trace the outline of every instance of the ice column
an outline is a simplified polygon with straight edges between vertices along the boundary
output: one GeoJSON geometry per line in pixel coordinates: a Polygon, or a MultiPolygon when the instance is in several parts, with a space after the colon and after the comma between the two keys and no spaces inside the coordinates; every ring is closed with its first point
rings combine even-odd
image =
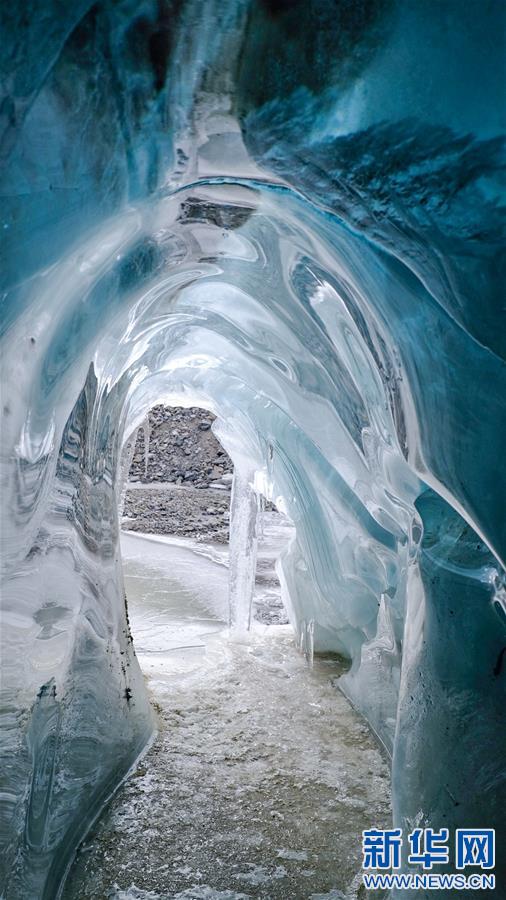
{"type": "Polygon", "coordinates": [[[257,532],[258,540],[262,541],[264,537],[265,515],[266,502],[265,498],[263,494],[257,494],[258,502],[257,532]]]}
{"type": "Polygon", "coordinates": [[[144,451],[145,463],[144,467],[145,473],[145,478],[147,478],[148,474],[149,453],[150,441],[150,430],[149,416],[146,417],[141,426],[143,432],[144,440],[144,451]]]}
{"type": "Polygon", "coordinates": [[[231,629],[238,633],[245,633],[250,629],[252,604],[255,582],[257,551],[257,532],[258,498],[253,488],[254,473],[250,471],[242,471],[235,467],[232,488],[230,515],[229,570],[229,622],[231,629]]]}
{"type": "Polygon", "coordinates": [[[312,669],[314,657],[314,619],[307,621],[304,619],[301,623],[299,631],[299,648],[305,657],[307,665],[312,669]]]}
{"type": "Polygon", "coordinates": [[[122,519],[127,490],[128,486],[129,474],[138,438],[139,429],[135,429],[125,443],[122,450],[119,475],[118,482],[120,490],[118,505],[118,516],[120,524],[122,519]]]}

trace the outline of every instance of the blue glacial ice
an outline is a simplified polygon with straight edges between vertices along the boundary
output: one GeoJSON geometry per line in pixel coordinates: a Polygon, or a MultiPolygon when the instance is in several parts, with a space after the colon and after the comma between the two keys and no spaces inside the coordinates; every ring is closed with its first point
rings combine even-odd
{"type": "MultiPolygon", "coordinates": [[[[501,60],[505,5],[498,0],[477,7],[473,1],[309,0],[288,4],[275,0],[154,0],[61,4],[51,0],[3,10],[1,130],[2,320],[2,645],[1,887],[7,899],[56,897],[78,843],[153,734],[154,724],[131,639],[121,571],[117,511],[122,489],[122,448],[156,402],[204,406],[218,416],[238,474],[237,505],[252,503],[251,485],[288,514],[297,533],[282,561],[283,590],[290,617],[304,644],[341,653],[351,664],[340,685],[392,755],[394,822],[400,826],[424,823],[437,827],[494,826],[505,836],[506,541],[505,518],[506,365],[501,188],[504,100],[501,60]]],[[[236,594],[248,574],[235,572],[236,594]]]]}

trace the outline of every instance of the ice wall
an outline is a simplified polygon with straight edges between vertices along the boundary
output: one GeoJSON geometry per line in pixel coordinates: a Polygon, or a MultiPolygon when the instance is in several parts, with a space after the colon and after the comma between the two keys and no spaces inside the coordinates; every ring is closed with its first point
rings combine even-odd
{"type": "Polygon", "coordinates": [[[494,826],[504,833],[504,689],[506,668],[505,471],[500,462],[506,431],[503,284],[500,260],[501,60],[504,4],[444,1],[280,2],[125,2],[110,5],[29,3],[4,12],[2,128],[2,617],[2,889],[7,898],[55,898],[79,840],[151,735],[153,724],[128,629],[119,555],[117,514],[122,446],[153,404],[162,400],[207,406],[226,424],[231,453],[291,518],[297,535],[283,561],[283,580],[293,625],[305,633],[310,622],[315,650],[336,649],[352,662],[341,686],[393,754],[394,817],[397,825],[494,826]]]}

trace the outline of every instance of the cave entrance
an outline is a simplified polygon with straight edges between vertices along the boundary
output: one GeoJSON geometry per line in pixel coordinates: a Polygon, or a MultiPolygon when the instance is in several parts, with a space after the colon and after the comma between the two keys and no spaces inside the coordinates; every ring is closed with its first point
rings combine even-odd
{"type": "MultiPolygon", "coordinates": [[[[181,672],[200,668],[212,634],[222,632],[229,621],[229,535],[230,505],[234,475],[233,462],[213,432],[214,415],[202,408],[159,405],[151,409],[143,422],[126,442],[122,467],[126,477],[120,500],[122,558],[131,629],[137,655],[145,675],[169,682],[181,672]]],[[[287,519],[270,504],[259,498],[256,526],[258,544],[251,613],[256,627],[287,624],[276,567],[277,558],[291,538],[292,528],[287,519]]]]}

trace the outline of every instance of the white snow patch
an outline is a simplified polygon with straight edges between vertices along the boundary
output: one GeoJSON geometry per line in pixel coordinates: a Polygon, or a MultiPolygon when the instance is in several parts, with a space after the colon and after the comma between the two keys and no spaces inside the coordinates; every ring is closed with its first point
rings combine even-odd
{"type": "Polygon", "coordinates": [[[110,900],[163,900],[157,892],[144,890],[138,887],[133,883],[127,888],[121,889],[117,883],[114,883],[113,892],[109,894],[110,900]]]}
{"type": "Polygon", "coordinates": [[[267,883],[273,880],[283,879],[288,873],[284,866],[276,866],[275,870],[270,870],[265,866],[253,864],[248,864],[250,867],[250,871],[245,873],[240,873],[234,877],[245,881],[254,886],[267,883]]]}
{"type": "Polygon", "coordinates": [[[277,851],[278,858],[287,860],[304,861],[308,861],[308,853],[304,850],[294,850],[282,848],[277,851]]]}

